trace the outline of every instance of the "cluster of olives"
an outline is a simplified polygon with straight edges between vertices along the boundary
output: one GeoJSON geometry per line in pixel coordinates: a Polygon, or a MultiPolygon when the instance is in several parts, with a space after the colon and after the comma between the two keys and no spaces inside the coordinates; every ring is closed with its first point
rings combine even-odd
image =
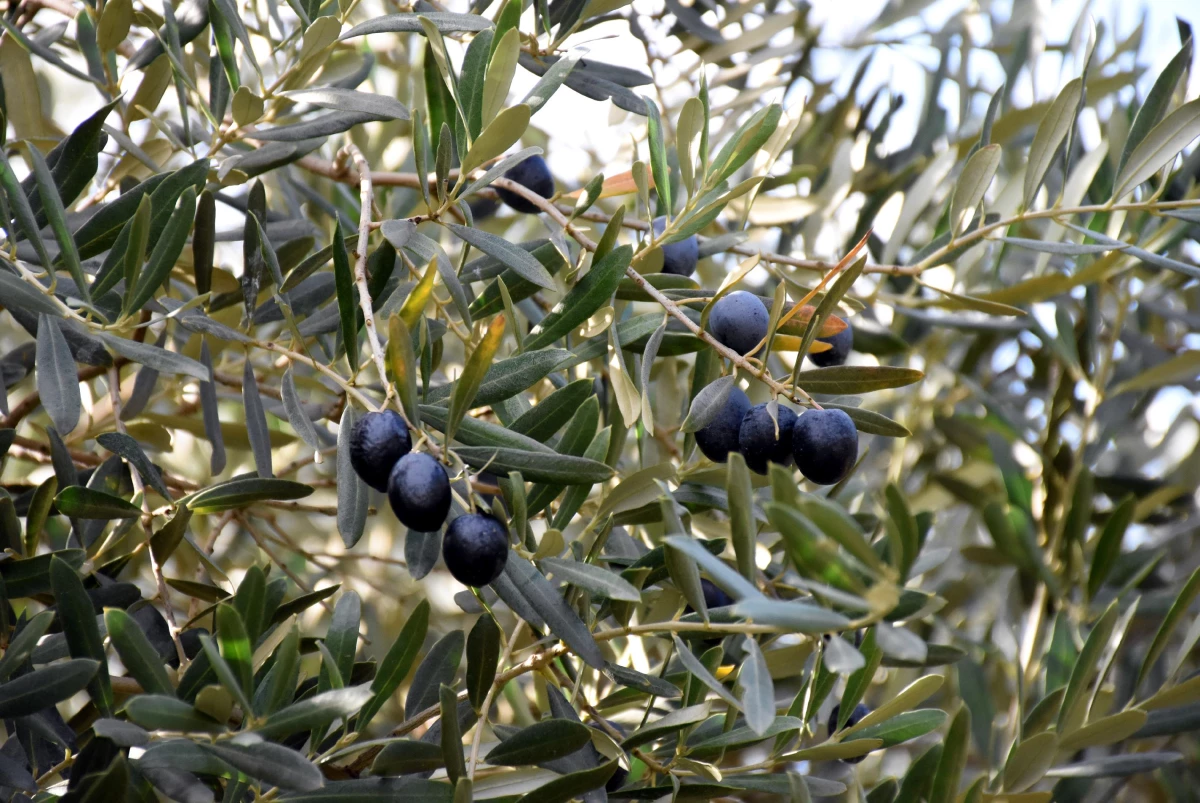
{"type": "MultiPolygon", "coordinates": [[[[771,462],[786,466],[793,462],[808,480],[820,485],[833,485],[846,478],[858,458],[858,431],[847,412],[837,408],[815,409],[798,416],[791,408],[779,404],[774,419],[765,403],[753,406],[742,389],[734,387],[721,409],[712,420],[695,434],[697,445],[703,454],[715,462],[725,462],[730,452],[741,452],[749,469],[765,475],[771,462]]],[[[760,299],[749,293],[737,292],[721,298],[714,307],[709,319],[710,332],[722,343],[745,354],[765,337],[768,326],[768,315],[760,299]]],[[[831,349],[810,355],[813,362],[824,367],[843,363],[850,350],[853,335],[849,326],[824,341],[831,344],[831,349]]]]}
{"type": "MultiPolygon", "coordinates": [[[[441,529],[450,511],[452,498],[449,477],[445,469],[434,457],[422,452],[413,452],[411,438],[405,420],[396,411],[386,410],[367,414],[356,422],[350,434],[350,457],[352,466],[361,479],[374,489],[386,493],[393,511],[403,525],[418,532],[435,532],[441,529]]],[[[507,527],[492,515],[472,513],[456,517],[447,529],[442,546],[443,559],[452,576],[465,585],[477,587],[490,584],[502,573],[508,557],[509,544],[507,527]]]]}

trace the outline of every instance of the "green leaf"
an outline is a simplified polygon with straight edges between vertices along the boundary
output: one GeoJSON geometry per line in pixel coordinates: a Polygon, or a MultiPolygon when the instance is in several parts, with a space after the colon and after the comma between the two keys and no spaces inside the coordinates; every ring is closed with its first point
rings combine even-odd
{"type": "Polygon", "coordinates": [[[1119,200],[1176,158],[1181,152],[1200,135],[1200,99],[1196,99],[1182,105],[1150,130],[1129,156],[1114,182],[1113,201],[1119,200]]]}
{"type": "Polygon", "coordinates": [[[776,717],[774,686],[766,660],[757,641],[752,638],[746,638],[744,648],[746,655],[738,675],[738,683],[742,691],[742,704],[747,724],[758,736],[766,736],[776,717]]]}
{"type": "Polygon", "coordinates": [[[1089,598],[1094,599],[1100,590],[1120,555],[1122,542],[1127,528],[1133,520],[1137,500],[1135,496],[1131,495],[1125,498],[1111,513],[1096,541],[1088,576],[1087,589],[1089,598]]]}
{"type": "Polygon", "coordinates": [[[1181,77],[1191,64],[1194,40],[1189,36],[1181,48],[1159,75],[1138,110],[1127,135],[1117,167],[1117,174],[1122,173],[1133,151],[1141,144],[1148,134],[1162,119],[1170,104],[1181,77]]]}
{"type": "Polygon", "coordinates": [[[154,369],[163,373],[191,376],[203,382],[211,381],[211,371],[204,364],[177,352],[172,352],[154,345],[133,340],[102,332],[97,335],[111,350],[131,361],[154,369]]]}
{"type": "Polygon", "coordinates": [[[463,751],[461,730],[457,715],[457,695],[449,685],[442,684],[439,689],[441,724],[440,741],[448,779],[456,785],[460,779],[466,779],[467,773],[463,751]]]}
{"type": "MultiPolygon", "coordinates": [[[[515,71],[520,53],[520,39],[519,32],[515,27],[502,34],[498,40],[493,40],[490,47],[491,51],[485,78],[482,84],[481,113],[480,120],[483,131],[487,129],[504,107],[515,71]]],[[[531,107],[529,113],[534,112],[531,107]]]]}
{"type": "Polygon", "coordinates": [[[1113,396],[1126,392],[1138,392],[1175,384],[1184,384],[1193,381],[1200,372],[1200,350],[1188,350],[1143,371],[1132,378],[1119,384],[1109,392],[1113,396]]]}
{"type": "Polygon", "coordinates": [[[486,332],[468,358],[461,374],[455,384],[451,398],[445,433],[447,444],[453,439],[454,433],[463,417],[473,405],[475,397],[489,367],[494,363],[494,359],[505,334],[506,322],[504,317],[498,316],[493,319],[486,332]]]}
{"type": "Polygon", "coordinates": [[[749,472],[741,453],[731,452],[729,456],[726,483],[729,507],[731,538],[737,560],[738,569],[742,576],[751,583],[755,582],[757,575],[756,558],[757,526],[754,515],[753,489],[749,472]]]}
{"type": "MultiPolygon", "coordinates": [[[[927,675],[914,681],[865,716],[856,724],[847,728],[842,732],[844,737],[854,734],[863,734],[870,728],[893,719],[900,713],[905,712],[924,701],[941,688],[945,679],[939,675],[927,675]]],[[[872,738],[885,738],[880,736],[872,738]]]]}
{"type": "Polygon", "coordinates": [[[386,744],[376,757],[371,767],[371,773],[376,776],[413,774],[439,769],[445,765],[440,744],[402,739],[386,744]]]}
{"type": "Polygon", "coordinates": [[[90,306],[92,302],[88,281],[82,267],[77,249],[66,222],[66,214],[50,169],[40,151],[31,144],[27,149],[35,176],[43,211],[48,221],[60,248],[59,259],[67,268],[84,303],[90,306]]]}
{"type": "Polygon", "coordinates": [[[735,373],[724,377],[721,377],[702,388],[692,400],[688,413],[681,427],[682,432],[693,433],[708,425],[722,409],[736,385],[737,377],[735,373]]]}
{"type": "Polygon", "coordinates": [[[83,549],[68,549],[19,560],[0,561],[0,577],[3,581],[3,589],[8,599],[20,599],[51,591],[49,568],[52,561],[58,558],[77,570],[82,565],[87,555],[83,549]]]}
{"type": "MultiPolygon", "coordinates": [[[[141,310],[154,296],[159,287],[168,279],[183,249],[195,217],[197,193],[195,187],[188,186],[182,193],[159,237],[155,239],[155,243],[137,284],[130,296],[129,310],[141,310]]],[[[98,279],[95,291],[100,292],[98,279]]]]}
{"type": "Polygon", "coordinates": [[[570,773],[547,783],[540,787],[523,795],[517,799],[517,803],[568,803],[587,792],[604,786],[617,770],[619,765],[616,759],[593,768],[570,773]]]}
{"type": "Polygon", "coordinates": [[[405,709],[412,716],[437,703],[439,699],[439,686],[452,683],[461,661],[465,638],[462,630],[453,630],[442,638],[430,649],[417,669],[405,699],[405,709]]]}
{"type": "Polygon", "coordinates": [[[796,376],[797,385],[810,393],[839,394],[858,394],[885,389],[907,386],[921,380],[924,376],[923,372],[915,369],[889,366],[848,366],[844,365],[800,371],[796,376]]]}
{"type": "Polygon", "coordinates": [[[844,729],[857,706],[862,699],[873,680],[882,658],[882,652],[876,644],[876,627],[867,631],[859,650],[864,660],[863,666],[851,673],[848,678],[839,705],[839,714],[836,731],[844,729]]]}
{"type": "Polygon", "coordinates": [[[705,686],[709,688],[734,709],[741,710],[742,704],[708,669],[704,664],[682,641],[677,635],[671,634],[680,661],[688,672],[705,686]]]}
{"type": "Polygon", "coordinates": [[[55,497],[55,505],[60,513],[71,517],[102,520],[135,518],[141,515],[141,509],[122,498],[106,492],[76,485],[66,488],[55,497]]]}
{"type": "MultiPolygon", "coordinates": [[[[23,237],[32,244],[42,265],[48,269],[53,263],[40,236],[40,229],[28,199],[7,159],[0,160],[0,182],[8,201],[9,207],[14,215],[23,237]]],[[[9,221],[4,221],[6,230],[9,221]]]]}
{"type": "Polygon", "coordinates": [[[1030,208],[1061,145],[1074,125],[1084,89],[1082,78],[1075,78],[1066,84],[1054,101],[1039,124],[1029,151],[1029,158],[1024,180],[1023,207],[1030,208]]]}
{"type": "Polygon", "coordinates": [[[8,719],[32,715],[68,699],[84,689],[96,674],[100,663],[91,659],[78,658],[51,665],[18,677],[0,685],[0,718],[8,719]]]}
{"type": "Polygon", "coordinates": [[[593,264],[587,275],[574,286],[550,314],[546,316],[526,341],[525,347],[530,352],[549,345],[577,328],[610,300],[632,259],[632,246],[617,247],[593,264]]]}
{"type": "MultiPolygon", "coordinates": [[[[357,646],[361,621],[361,599],[355,591],[349,590],[340,597],[336,605],[323,643],[334,660],[337,674],[348,682],[352,672],[357,646]]],[[[318,689],[325,690],[333,687],[330,669],[323,661],[318,689]]]]}
{"type": "MultiPolygon", "coordinates": [[[[778,104],[772,104],[755,112],[747,122],[743,124],[712,161],[705,185],[710,188],[717,186],[731,176],[755,154],[767,141],[775,131],[782,116],[782,107],[778,104]]],[[[702,131],[701,149],[703,154],[707,149],[707,125],[702,131]]],[[[703,93],[701,99],[706,100],[703,93]]]]}
{"type": "Polygon", "coordinates": [[[432,23],[441,33],[474,32],[486,30],[492,27],[492,23],[484,17],[474,14],[443,12],[422,12],[421,14],[411,13],[398,13],[378,17],[350,29],[339,37],[343,41],[355,37],[378,33],[424,33],[418,17],[423,17],[432,23]]]}
{"type": "Polygon", "coordinates": [[[1058,778],[1117,778],[1152,772],[1183,760],[1184,755],[1174,752],[1147,752],[1122,755],[1112,755],[1051,768],[1045,772],[1045,777],[1058,778]]]}
{"type": "Polygon", "coordinates": [[[677,731],[687,726],[701,722],[707,718],[710,711],[711,703],[702,703],[672,711],[658,719],[650,721],[636,732],[627,737],[622,743],[623,748],[630,750],[661,738],[666,735],[677,731]]]}
{"type": "Polygon", "coordinates": [[[160,474],[143,452],[138,442],[127,434],[119,432],[99,434],[96,439],[99,444],[109,451],[120,456],[136,469],[142,480],[156,490],[162,497],[168,501],[172,499],[170,492],[160,474]]]}
{"type": "Polygon", "coordinates": [[[123,610],[111,608],[104,611],[107,634],[122,662],[132,677],[136,679],[146,693],[171,696],[175,693],[159,653],[152,645],[136,621],[123,610]]]}
{"type": "Polygon", "coordinates": [[[467,664],[466,682],[469,699],[474,709],[479,713],[495,678],[500,655],[500,629],[491,615],[485,611],[478,619],[468,635],[466,646],[467,664]]]}
{"type": "MultiPolygon", "coordinates": [[[[466,446],[494,446],[548,454],[553,454],[554,450],[539,442],[518,434],[503,426],[490,423],[484,420],[465,416],[460,420],[459,427],[455,433],[455,439],[466,446]]],[[[430,428],[445,432],[449,414],[447,408],[428,405],[421,405],[422,418],[430,428]]]]}
{"type": "MultiPolygon", "coordinates": [[[[496,179],[504,175],[508,170],[532,156],[543,154],[543,148],[532,146],[510,154],[492,165],[482,174],[471,182],[458,196],[468,197],[488,186],[496,179]]],[[[551,245],[547,255],[556,259],[558,265],[552,266],[542,259],[542,264],[553,271],[562,264],[563,260],[557,249],[551,245]]],[[[529,243],[522,243],[518,246],[535,254],[548,240],[535,240],[539,245],[535,248],[528,248],[529,243]]],[[[461,278],[465,281],[484,277],[477,274],[473,275],[467,274],[471,266],[469,264],[463,271],[461,278]]],[[[510,272],[505,272],[505,284],[511,283],[516,276],[510,272]]]]}
{"type": "MultiPolygon", "coordinates": [[[[217,643],[219,647],[220,656],[233,672],[237,687],[229,690],[236,695],[240,688],[243,698],[247,699],[253,694],[253,672],[252,659],[253,647],[241,616],[233,605],[222,603],[216,607],[217,643]]],[[[249,704],[243,704],[243,710],[253,710],[249,704]]]]}
{"type": "Polygon", "coordinates": [[[737,616],[746,618],[758,624],[778,627],[795,633],[812,634],[841,631],[849,627],[850,619],[834,611],[803,602],[784,601],[748,598],[737,603],[734,607],[732,613],[737,616]]]}
{"type": "Polygon", "coordinates": [[[510,552],[503,574],[514,585],[521,595],[545,622],[553,634],[564,642],[578,656],[591,667],[598,669],[603,668],[606,663],[603,654],[587,628],[573,609],[568,606],[556,589],[531,563],[514,552],[510,552]]]}
{"type": "Polygon", "coordinates": [[[79,388],[79,381],[75,363],[57,319],[43,313],[38,317],[37,341],[35,355],[37,387],[41,400],[57,429],[65,434],[71,432],[77,424],[82,411],[82,403],[79,388]]]}
{"type": "Polygon", "coordinates": [[[550,65],[535,85],[521,102],[530,107],[531,115],[539,111],[554,94],[560,86],[571,78],[572,72],[582,59],[582,54],[576,51],[572,51],[567,53],[550,65]]]}
{"type": "Polygon", "coordinates": [[[1094,721],[1063,736],[1060,741],[1059,749],[1070,752],[1101,746],[1107,746],[1123,741],[1139,731],[1148,718],[1147,712],[1134,709],[1129,709],[1094,721]]]}
{"type": "Polygon", "coordinates": [[[896,715],[877,724],[856,730],[851,741],[863,739],[877,739],[882,741],[881,747],[885,749],[922,736],[942,726],[947,718],[946,712],[936,709],[920,709],[896,715]]]}
{"type": "Polygon", "coordinates": [[[356,731],[363,732],[372,718],[397,689],[408,674],[418,654],[427,632],[430,613],[428,600],[422,600],[412,613],[380,664],[372,683],[373,696],[362,708],[356,723],[356,731]]]}
{"type": "Polygon", "coordinates": [[[1000,163],[1002,152],[1000,145],[990,144],[981,148],[968,159],[954,187],[950,213],[951,229],[953,237],[959,235],[971,221],[995,175],[1000,163]]]}
{"type": "Polygon", "coordinates": [[[352,548],[361,538],[365,530],[369,504],[369,488],[354,470],[351,460],[351,440],[354,424],[357,416],[352,406],[347,404],[343,411],[339,426],[336,459],[338,475],[343,478],[338,484],[337,528],[346,548],[352,548]]]}
{"type": "Polygon", "coordinates": [[[203,748],[250,777],[259,779],[267,784],[287,790],[308,791],[316,790],[324,786],[324,777],[320,769],[298,752],[278,744],[266,741],[244,745],[227,741],[214,744],[202,744],[203,748]]]}
{"type": "Polygon", "coordinates": [[[508,424],[507,430],[543,443],[560,430],[571,418],[574,413],[594,393],[594,382],[590,379],[578,379],[556,390],[533,407],[508,424]]]}
{"type": "MultiPolygon", "coordinates": [[[[540,287],[553,290],[555,286],[553,278],[543,265],[528,252],[498,236],[482,230],[447,222],[445,226],[465,242],[494,258],[523,278],[540,287]]],[[[531,351],[537,346],[527,346],[531,351]]]]}
{"type": "Polygon", "coordinates": [[[590,742],[590,731],[584,724],[564,719],[549,719],[524,728],[506,739],[490,751],[486,758],[488,764],[500,766],[519,766],[544,763],[571,754],[590,742]]]}
{"type": "Polygon", "coordinates": [[[297,666],[300,659],[299,652],[300,635],[296,627],[291,627],[273,656],[273,662],[268,674],[257,687],[254,701],[255,713],[261,716],[269,716],[280,709],[292,699],[295,693],[295,685],[298,674],[297,666]]]}
{"type": "Polygon", "coordinates": [[[314,491],[311,487],[291,480],[245,477],[227,481],[197,492],[184,500],[193,513],[210,513],[246,507],[256,502],[268,500],[277,501],[285,501],[305,498],[314,491]]]}
{"type": "Polygon", "coordinates": [[[1200,569],[1196,569],[1192,574],[1172,603],[1142,661],[1134,687],[1139,687],[1163,651],[1180,620],[1185,616],[1192,603],[1200,592],[1200,569]]]}
{"type": "Polygon", "coordinates": [[[266,739],[279,740],[294,733],[327,727],[334,720],[347,720],[355,714],[372,695],[370,686],[362,685],[325,691],[285,707],[268,716],[254,731],[266,739]]]}
{"type": "Polygon", "coordinates": [[[540,561],[543,568],[556,578],[583,589],[598,598],[638,603],[642,600],[639,590],[619,575],[596,565],[575,560],[552,558],[545,558],[540,561]]]}
{"type": "Polygon", "coordinates": [[[1010,753],[1003,772],[1003,786],[1005,790],[1014,793],[1023,792],[1041,780],[1054,761],[1058,743],[1058,735],[1052,732],[1043,732],[1035,735],[1018,743],[1010,753]]]}
{"type": "MultiPolygon", "coordinates": [[[[684,554],[710,575],[717,585],[724,589],[736,600],[758,598],[762,596],[753,583],[747,580],[731,568],[706,548],[703,544],[687,535],[669,534],[664,538],[664,544],[669,548],[665,554],[669,556],[672,549],[684,554]]],[[[672,530],[678,531],[673,525],[672,530]]],[[[673,519],[674,515],[666,518],[673,519]]]]}
{"type": "Polygon", "coordinates": [[[487,469],[500,475],[519,470],[526,480],[564,485],[589,485],[609,479],[615,474],[612,468],[599,461],[570,455],[552,455],[539,451],[530,451],[488,446],[465,446],[455,448],[455,452],[464,463],[477,469],[487,469]]]}
{"type": "Polygon", "coordinates": [[[359,366],[359,353],[357,331],[357,303],[354,297],[355,289],[348,256],[339,218],[335,223],[333,238],[333,258],[337,300],[341,324],[342,339],[352,373],[357,373],[359,366]]]}
{"type": "MultiPolygon", "coordinates": [[[[168,225],[175,226],[177,205],[186,188],[202,189],[208,173],[209,163],[207,159],[200,159],[170,174],[152,177],[105,206],[80,227],[75,236],[81,258],[86,259],[109,249],[92,289],[94,296],[100,297],[118,283],[123,276],[123,258],[129,243],[136,210],[143,195],[150,193],[152,211],[149,246],[153,250],[165,235],[168,225]]],[[[143,269],[142,278],[146,279],[147,271],[143,269]]]]}
{"type": "Polygon", "coordinates": [[[943,742],[943,749],[933,781],[932,788],[928,799],[930,803],[955,803],[968,756],[971,716],[970,711],[965,705],[960,707],[943,742]]]}
{"type": "Polygon", "coordinates": [[[669,169],[667,161],[667,154],[659,109],[656,103],[648,98],[645,102],[647,113],[647,133],[652,172],[661,207],[669,216],[673,208],[671,201],[669,169]]]}
{"type": "MultiPolygon", "coordinates": [[[[508,150],[523,136],[528,127],[531,110],[529,106],[522,103],[500,111],[490,122],[485,122],[485,126],[479,137],[473,142],[464,159],[461,169],[463,176],[508,150]]],[[[485,108],[489,101],[486,93],[484,98],[485,108]]]]}
{"type": "Polygon", "coordinates": [[[55,618],[55,612],[51,610],[45,610],[29,618],[22,629],[12,637],[0,659],[0,681],[7,680],[12,673],[24,663],[38,645],[39,641],[55,618]]]}

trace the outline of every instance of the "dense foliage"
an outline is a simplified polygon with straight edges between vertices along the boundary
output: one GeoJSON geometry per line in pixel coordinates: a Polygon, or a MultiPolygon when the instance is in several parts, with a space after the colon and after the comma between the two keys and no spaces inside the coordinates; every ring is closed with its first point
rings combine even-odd
{"type": "Polygon", "coordinates": [[[949,801],[1195,800],[1200,762],[1200,581],[1195,512],[1200,431],[1188,393],[1198,387],[1200,100],[1188,100],[1192,30],[1181,21],[1179,42],[1143,42],[1082,18],[1064,43],[1042,31],[1029,3],[971,3],[929,32],[922,2],[894,2],[851,43],[835,46],[811,23],[807,4],[604,0],[429,2],[9,0],[1,22],[0,455],[0,647],[0,797],[5,800],[358,801],[679,799],[949,801]],[[884,147],[905,100],[897,90],[862,91],[873,50],[900,41],[924,49],[934,62],[910,144],[884,147]],[[575,175],[554,174],[552,152],[571,126],[543,119],[603,105],[620,155],[575,175]],[[644,64],[605,63],[582,48],[614,32],[645,47],[644,64]],[[1179,50],[1159,75],[1143,75],[1142,48],[1179,50]],[[1051,60],[1064,78],[1052,97],[1028,99],[1051,60]],[[859,69],[826,81],[812,65],[832,55],[859,69]]]}

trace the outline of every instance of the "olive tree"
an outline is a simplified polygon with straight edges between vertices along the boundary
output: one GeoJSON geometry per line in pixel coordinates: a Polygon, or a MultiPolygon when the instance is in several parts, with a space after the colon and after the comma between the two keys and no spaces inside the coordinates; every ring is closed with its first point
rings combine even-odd
{"type": "Polygon", "coordinates": [[[1200,751],[1200,562],[1196,546],[1198,315],[1200,100],[1190,98],[1192,29],[1167,43],[1082,17],[1071,31],[1045,31],[1028,3],[959,3],[934,26],[921,3],[892,2],[851,41],[830,41],[804,3],[589,0],[434,2],[10,0],[1,21],[0,476],[0,717],[0,795],[6,800],[568,801],[709,799],[917,801],[1192,800],[1200,751]],[[871,58],[892,45],[921,47],[934,65],[923,91],[871,82],[871,58]],[[569,175],[553,151],[573,148],[571,110],[607,119],[612,152],[569,175]],[[615,32],[645,60],[620,64],[586,53],[615,32]],[[1177,52],[1157,75],[1145,72],[1145,50],[1177,52]],[[1061,77],[1052,95],[1029,97],[1048,71],[1061,77]],[[852,69],[832,76],[813,66],[832,57],[852,69]]]}

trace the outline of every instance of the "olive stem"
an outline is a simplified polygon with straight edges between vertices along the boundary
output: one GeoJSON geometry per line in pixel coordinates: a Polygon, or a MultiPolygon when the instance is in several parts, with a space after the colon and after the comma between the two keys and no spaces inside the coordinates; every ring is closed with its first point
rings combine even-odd
{"type": "Polygon", "coordinates": [[[359,234],[355,247],[355,265],[354,274],[361,308],[374,363],[385,390],[385,398],[378,409],[386,409],[391,399],[396,395],[394,387],[387,377],[384,353],[378,336],[366,274],[367,254],[371,220],[374,203],[371,172],[365,158],[357,146],[349,141],[341,150],[354,161],[358,173],[360,188],[360,213],[359,234]]]}

